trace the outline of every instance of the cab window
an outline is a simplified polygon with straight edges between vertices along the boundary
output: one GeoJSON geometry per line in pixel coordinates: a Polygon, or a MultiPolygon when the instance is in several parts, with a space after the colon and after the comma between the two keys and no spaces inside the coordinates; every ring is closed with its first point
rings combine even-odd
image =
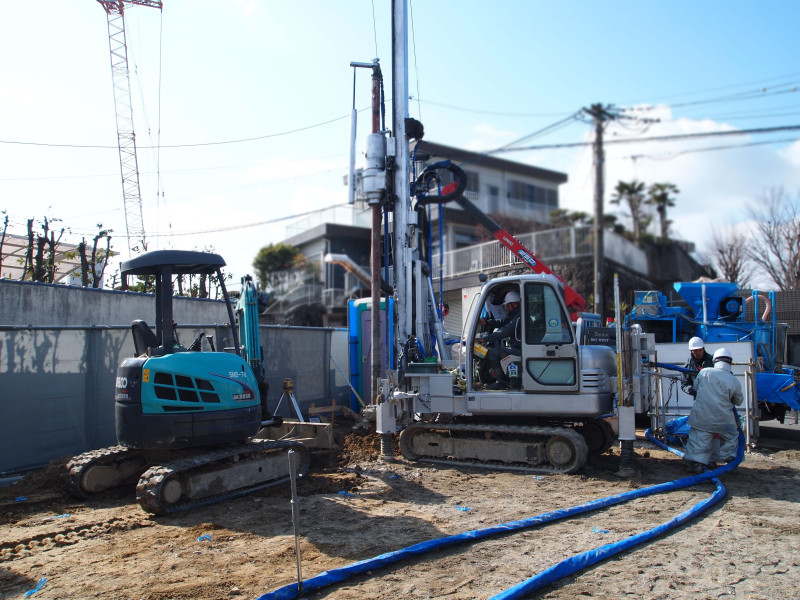
{"type": "Polygon", "coordinates": [[[573,339],[571,323],[562,308],[555,291],[552,287],[538,283],[528,283],[525,287],[526,322],[525,339],[525,344],[548,344],[571,343],[573,339]]]}

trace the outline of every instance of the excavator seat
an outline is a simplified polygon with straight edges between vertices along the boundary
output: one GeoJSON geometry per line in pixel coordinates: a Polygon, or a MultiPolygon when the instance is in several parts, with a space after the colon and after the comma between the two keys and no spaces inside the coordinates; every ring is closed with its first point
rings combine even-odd
{"type": "Polygon", "coordinates": [[[131,325],[136,357],[148,353],[149,348],[155,348],[159,345],[157,337],[152,331],[145,321],[138,319],[133,321],[131,325]]]}

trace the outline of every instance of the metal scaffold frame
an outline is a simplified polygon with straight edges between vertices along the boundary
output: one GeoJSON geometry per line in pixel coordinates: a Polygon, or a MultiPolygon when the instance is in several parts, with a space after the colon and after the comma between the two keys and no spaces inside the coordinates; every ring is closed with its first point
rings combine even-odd
{"type": "Polygon", "coordinates": [[[154,0],[98,0],[107,13],[111,66],[116,118],[120,165],[125,213],[127,239],[129,252],[146,249],[146,245],[134,128],[125,29],[124,7],[126,3],[162,9],[162,2],[154,0]]]}

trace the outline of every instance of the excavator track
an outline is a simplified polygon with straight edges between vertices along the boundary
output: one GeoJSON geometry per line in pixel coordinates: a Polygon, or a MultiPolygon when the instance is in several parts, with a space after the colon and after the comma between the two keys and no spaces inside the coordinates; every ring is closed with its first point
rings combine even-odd
{"type": "Polygon", "coordinates": [[[575,473],[587,462],[588,448],[583,436],[570,428],[558,427],[496,425],[440,424],[421,423],[408,426],[401,432],[399,442],[402,455],[410,460],[462,465],[471,467],[542,473],[575,473]]]}
{"type": "Polygon", "coordinates": [[[138,478],[150,465],[146,451],[132,449],[121,446],[113,446],[83,453],[75,457],[66,464],[62,479],[69,493],[76,498],[85,499],[103,491],[127,483],[134,483],[138,478]]]}
{"type": "Polygon", "coordinates": [[[142,475],[136,489],[137,500],[144,510],[156,514],[168,514],[237,498],[265,488],[289,481],[290,472],[287,454],[290,449],[298,454],[297,471],[299,478],[307,475],[310,459],[309,451],[301,442],[285,441],[253,441],[248,443],[231,446],[152,467],[142,475]]]}

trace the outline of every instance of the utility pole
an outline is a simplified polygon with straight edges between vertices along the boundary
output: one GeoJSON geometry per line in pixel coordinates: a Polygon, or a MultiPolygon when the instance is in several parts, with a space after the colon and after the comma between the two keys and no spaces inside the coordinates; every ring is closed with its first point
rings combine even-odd
{"type": "Polygon", "coordinates": [[[582,113],[591,117],[595,132],[595,140],[593,146],[594,165],[595,169],[594,214],[593,236],[594,240],[594,311],[603,317],[604,311],[603,268],[604,260],[604,166],[605,158],[603,146],[603,134],[607,122],[624,119],[632,119],[639,123],[646,124],[656,123],[659,119],[639,119],[624,114],[618,109],[612,105],[604,105],[597,103],[582,109],[582,113]]]}
{"type": "Polygon", "coordinates": [[[594,244],[594,286],[593,290],[594,302],[594,311],[603,317],[604,311],[603,271],[604,255],[604,158],[603,141],[603,133],[606,122],[617,118],[620,114],[611,111],[612,107],[598,103],[582,110],[591,117],[595,130],[595,140],[593,146],[594,165],[595,169],[594,206],[593,240],[594,244]]]}

